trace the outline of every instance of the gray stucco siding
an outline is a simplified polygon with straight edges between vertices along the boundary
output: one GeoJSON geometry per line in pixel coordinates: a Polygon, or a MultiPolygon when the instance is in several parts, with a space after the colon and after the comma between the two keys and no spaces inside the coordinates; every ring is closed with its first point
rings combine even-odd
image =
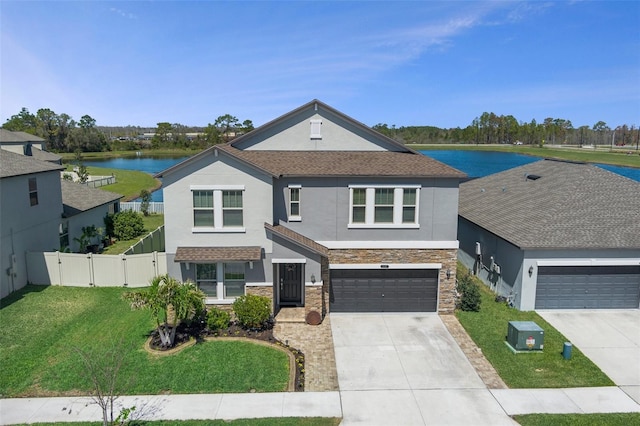
{"type": "Polygon", "coordinates": [[[272,213],[272,199],[271,178],[227,156],[221,154],[217,157],[204,158],[165,177],[163,194],[165,199],[166,247],[167,253],[175,253],[178,246],[208,247],[245,246],[262,246],[267,252],[272,249],[264,229],[264,222],[270,220],[272,213]],[[243,232],[221,232],[217,231],[201,232],[193,227],[193,206],[192,189],[194,185],[200,187],[244,186],[243,197],[243,232]]]}
{"type": "Polygon", "coordinates": [[[455,241],[457,237],[457,207],[458,197],[457,182],[451,179],[433,179],[421,180],[399,179],[329,178],[288,178],[274,180],[274,214],[275,222],[286,223],[287,227],[317,241],[455,241]],[[349,221],[351,213],[349,201],[350,193],[349,185],[420,185],[418,213],[419,228],[390,227],[386,228],[349,228],[349,221]],[[288,185],[301,185],[300,199],[301,221],[288,221],[288,185]]]}

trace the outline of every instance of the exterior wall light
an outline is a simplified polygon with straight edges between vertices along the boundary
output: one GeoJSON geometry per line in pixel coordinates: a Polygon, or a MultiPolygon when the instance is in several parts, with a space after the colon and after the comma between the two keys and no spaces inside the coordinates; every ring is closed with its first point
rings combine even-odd
{"type": "Polygon", "coordinates": [[[314,285],[316,281],[316,278],[314,274],[312,274],[310,278],[311,281],[314,285]]]}
{"type": "Polygon", "coordinates": [[[529,277],[531,277],[533,273],[534,270],[533,266],[530,266],[528,270],[529,277]]]}
{"type": "Polygon", "coordinates": [[[449,279],[451,278],[451,270],[449,269],[447,269],[446,274],[446,278],[449,279]]]}

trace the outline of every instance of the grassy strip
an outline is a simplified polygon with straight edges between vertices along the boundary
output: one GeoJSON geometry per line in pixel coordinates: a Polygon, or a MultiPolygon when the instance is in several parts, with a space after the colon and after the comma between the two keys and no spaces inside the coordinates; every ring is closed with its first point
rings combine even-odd
{"type": "MultiPolygon", "coordinates": [[[[140,241],[142,237],[146,236],[146,234],[141,237],[128,240],[117,241],[113,244],[105,248],[102,254],[122,254],[132,246],[140,241]]],[[[148,216],[143,216],[143,219],[145,230],[148,233],[152,232],[160,226],[164,224],[164,215],[160,214],[151,214],[148,216]]]]}
{"type": "Polygon", "coordinates": [[[117,348],[125,353],[125,364],[120,373],[125,379],[118,390],[120,394],[198,393],[246,392],[254,388],[257,392],[282,391],[287,387],[289,376],[289,361],[287,355],[275,349],[242,341],[214,341],[197,344],[169,356],[154,356],[143,350],[144,343],[154,326],[148,311],[132,311],[121,295],[127,289],[117,288],[81,288],[28,286],[4,299],[0,311],[0,360],[0,396],[6,397],[47,396],[88,394],[91,389],[83,374],[75,348],[99,356],[118,342],[117,348]]]}
{"type": "MultiPolygon", "coordinates": [[[[148,173],[139,171],[110,168],[105,168],[89,166],[87,168],[89,175],[102,176],[109,176],[114,175],[117,183],[100,187],[99,189],[123,195],[125,197],[120,201],[129,201],[139,197],[141,189],[146,189],[150,191],[160,188],[161,184],[160,180],[155,178],[148,173]]],[[[74,165],[70,164],[65,166],[67,171],[72,171],[74,165]]]]}
{"type": "Polygon", "coordinates": [[[507,385],[511,388],[554,388],[577,387],[610,386],[615,384],[574,345],[571,360],[565,360],[562,356],[563,343],[569,341],[534,311],[523,312],[510,308],[504,303],[494,302],[495,295],[484,284],[480,283],[482,303],[480,312],[457,312],[458,319],[473,340],[507,385]],[[505,343],[509,321],[533,321],[544,330],[544,349],[542,353],[514,354],[505,343]]]}
{"type": "Polygon", "coordinates": [[[636,424],[640,424],[640,413],[608,413],[604,414],[538,414],[518,415],[513,417],[521,426],[545,426],[549,425],[560,426],[600,426],[604,425],[611,426],[624,426],[636,424]]]}
{"type": "MultiPolygon", "coordinates": [[[[274,425],[283,426],[337,426],[342,422],[340,418],[301,417],[300,417],[285,417],[281,418],[268,418],[248,419],[226,420],[195,420],[173,421],[131,421],[130,426],[270,426],[274,425]]],[[[62,423],[35,423],[29,425],[31,426],[101,426],[102,422],[66,422],[62,423]]]]}
{"type": "Polygon", "coordinates": [[[640,157],[637,151],[633,150],[631,156],[625,153],[630,150],[611,152],[591,149],[569,148],[557,148],[529,146],[497,145],[467,145],[450,144],[446,145],[407,145],[414,150],[461,150],[484,151],[502,152],[515,153],[540,157],[583,162],[607,164],[630,167],[640,168],[640,157]]]}

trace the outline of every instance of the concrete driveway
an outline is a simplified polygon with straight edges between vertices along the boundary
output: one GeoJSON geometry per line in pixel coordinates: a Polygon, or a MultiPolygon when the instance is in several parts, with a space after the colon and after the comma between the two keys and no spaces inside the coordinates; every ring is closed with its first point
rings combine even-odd
{"type": "Polygon", "coordinates": [[[539,314],[588,357],[624,391],[640,404],[640,310],[539,310],[539,314]]]}
{"type": "Polygon", "coordinates": [[[484,385],[446,328],[437,314],[341,314],[330,314],[343,412],[343,425],[419,425],[434,424],[515,425],[484,385]]]}

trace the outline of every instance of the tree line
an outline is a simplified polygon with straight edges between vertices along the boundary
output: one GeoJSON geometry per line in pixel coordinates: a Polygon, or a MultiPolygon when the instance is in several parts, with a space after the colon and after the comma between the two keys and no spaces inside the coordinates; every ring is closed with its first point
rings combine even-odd
{"type": "Polygon", "coordinates": [[[389,126],[383,123],[376,124],[373,129],[402,143],[414,144],[455,143],[480,144],[511,144],[520,143],[530,145],[559,144],[584,145],[602,145],[613,144],[619,146],[626,146],[637,145],[640,137],[640,129],[625,124],[612,129],[603,121],[599,121],[592,126],[581,126],[575,129],[570,120],[558,118],[546,118],[539,124],[534,118],[530,123],[519,121],[512,115],[497,115],[492,112],[484,112],[481,116],[477,117],[465,128],[452,128],[446,129],[430,126],[389,126]]]}
{"type": "Polygon", "coordinates": [[[251,120],[240,121],[237,117],[227,114],[218,117],[213,124],[209,123],[206,127],[191,127],[177,123],[159,122],[155,128],[145,128],[138,126],[123,126],[119,127],[97,126],[95,119],[88,115],[83,115],[78,122],[66,113],[58,114],[47,108],[39,109],[34,115],[24,106],[20,112],[8,118],[1,128],[11,131],[20,131],[44,138],[49,151],[61,153],[80,152],[99,152],[104,151],[178,148],[183,149],[202,149],[220,143],[228,142],[235,137],[253,130],[254,126],[251,120]]]}
{"type": "MultiPolygon", "coordinates": [[[[241,122],[238,118],[230,114],[221,115],[205,127],[191,127],[177,123],[159,122],[155,128],[145,128],[137,126],[97,126],[95,119],[88,115],[83,115],[78,122],[66,113],[58,114],[47,108],[40,109],[33,115],[26,107],[7,120],[2,127],[11,131],[22,131],[41,137],[46,141],[48,150],[55,152],[94,152],[116,150],[168,149],[203,149],[216,144],[227,142],[238,136],[254,129],[252,121],[247,119],[241,122]]],[[[530,145],[556,144],[638,146],[640,139],[640,130],[626,124],[612,128],[600,120],[592,126],[574,127],[570,120],[550,117],[539,123],[534,119],[529,122],[519,121],[511,115],[497,115],[492,112],[484,112],[464,128],[441,128],[433,126],[397,126],[378,123],[371,128],[404,144],[469,143],[478,144],[511,144],[520,143],[530,145]]]]}

